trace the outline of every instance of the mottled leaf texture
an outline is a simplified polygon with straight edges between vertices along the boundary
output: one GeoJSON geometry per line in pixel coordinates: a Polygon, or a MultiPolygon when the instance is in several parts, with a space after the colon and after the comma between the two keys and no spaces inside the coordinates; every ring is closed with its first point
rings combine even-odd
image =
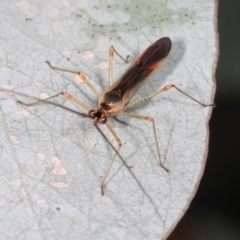
{"type": "MultiPolygon", "coordinates": [[[[157,151],[151,124],[150,122],[118,116],[108,121],[122,140],[122,148],[120,152],[122,160],[118,157],[107,180],[104,197],[101,193],[100,184],[114,154],[114,150],[93,125],[91,120],[78,115],[74,111],[88,113],[85,109],[61,96],[49,102],[27,108],[18,103],[17,100],[28,103],[64,91],[75,96],[92,108],[97,106],[97,97],[76,74],[51,70],[45,61],[49,61],[55,66],[76,71],[81,71],[87,76],[98,91],[102,91],[109,85],[108,74],[108,49],[112,44],[123,57],[130,56],[128,65],[114,55],[113,77],[115,81],[128,68],[129,64],[151,44],[161,37],[169,36],[172,41],[172,49],[164,64],[151,75],[148,81],[134,97],[135,101],[168,84],[172,83],[203,103],[214,103],[215,85],[215,72],[218,48],[216,28],[216,3],[212,0],[196,0],[106,1],[94,0],[90,1],[74,0],[57,1],[51,0],[34,1],[16,0],[9,1],[1,0],[0,5],[1,18],[0,25],[0,140],[0,239],[22,239],[26,240],[61,239],[166,239],[188,207],[197,190],[204,168],[207,156],[209,132],[208,124],[212,111],[212,107],[203,107],[173,89],[163,93],[127,111],[134,114],[153,117],[155,121],[162,160],[169,173],[158,165],[157,151]]],[[[99,126],[108,140],[117,148],[115,139],[104,125],[99,126]]]]}

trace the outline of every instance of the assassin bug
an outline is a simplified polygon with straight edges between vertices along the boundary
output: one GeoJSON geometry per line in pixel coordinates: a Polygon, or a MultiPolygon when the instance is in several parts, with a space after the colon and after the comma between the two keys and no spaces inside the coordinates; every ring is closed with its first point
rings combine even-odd
{"type": "Polygon", "coordinates": [[[158,40],[147,48],[135,61],[128,69],[116,82],[112,83],[112,75],[113,55],[114,51],[123,61],[127,62],[127,59],[125,59],[111,46],[109,50],[109,81],[110,85],[106,90],[101,93],[99,93],[83,73],[59,68],[52,66],[48,61],[47,64],[54,70],[58,70],[78,74],[81,78],[98,97],[98,105],[96,109],[92,109],[84,103],[73,96],[66,92],[61,92],[42,100],[27,104],[17,101],[26,106],[32,106],[41,102],[49,100],[61,95],[71,100],[80,105],[88,111],[88,117],[93,120],[93,125],[97,126],[98,123],[105,124],[115,139],[118,144],[118,147],[104,176],[101,183],[101,191],[104,196],[104,187],[108,176],[115,160],[121,148],[122,144],[120,139],[108,122],[108,118],[117,114],[122,114],[129,117],[145,120],[151,122],[153,130],[156,145],[159,164],[163,169],[167,170],[162,163],[154,119],[148,116],[141,116],[127,113],[123,111],[127,104],[129,108],[149,99],[154,96],[170,89],[174,88],[181,93],[203,106],[214,106],[214,104],[204,104],[184,92],[175,85],[174,84],[170,84],[143,98],[135,102],[128,105],[133,96],[147,79],[152,72],[157,69],[158,66],[161,65],[168,55],[171,49],[172,44],[170,38],[165,37],[158,40]]]}

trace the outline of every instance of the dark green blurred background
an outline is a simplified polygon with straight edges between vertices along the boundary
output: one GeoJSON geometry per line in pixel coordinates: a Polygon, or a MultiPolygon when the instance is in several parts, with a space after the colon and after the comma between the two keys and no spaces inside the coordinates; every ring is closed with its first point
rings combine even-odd
{"type": "Polygon", "coordinates": [[[217,89],[215,101],[216,107],[213,111],[212,117],[210,121],[210,137],[209,154],[204,175],[197,194],[190,207],[187,213],[179,223],[175,230],[167,240],[240,240],[240,0],[219,0],[218,25],[220,44],[220,56],[216,73],[217,89]]]}

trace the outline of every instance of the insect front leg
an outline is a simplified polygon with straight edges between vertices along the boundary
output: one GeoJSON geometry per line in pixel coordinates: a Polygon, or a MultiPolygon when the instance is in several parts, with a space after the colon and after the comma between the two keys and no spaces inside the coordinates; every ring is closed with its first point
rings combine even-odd
{"type": "Polygon", "coordinates": [[[88,86],[98,97],[100,94],[96,89],[91,83],[88,79],[86,75],[81,72],[74,71],[66,69],[64,69],[51,65],[49,61],[46,61],[46,62],[50,67],[51,69],[65,72],[73,73],[79,75],[79,76],[88,86]]]}
{"type": "Polygon", "coordinates": [[[120,114],[122,114],[128,117],[140,119],[148,121],[152,123],[153,131],[156,145],[157,149],[159,164],[160,166],[168,172],[170,171],[163,165],[163,164],[161,160],[160,151],[160,150],[157,138],[156,128],[154,119],[148,116],[140,116],[136,115],[123,112],[120,114]]]}
{"type": "Polygon", "coordinates": [[[106,125],[109,130],[114,137],[118,144],[118,147],[116,151],[115,149],[115,153],[114,156],[113,156],[110,164],[105,174],[104,178],[103,178],[100,187],[101,185],[101,192],[103,196],[104,194],[104,189],[106,181],[107,178],[109,174],[115,160],[120,150],[122,145],[121,140],[113,129],[108,122],[107,124],[106,122],[106,125]]]}
{"type": "Polygon", "coordinates": [[[70,100],[76,103],[84,108],[89,111],[91,108],[84,103],[79,100],[73,96],[66,92],[61,92],[59,93],[44,99],[40,100],[30,103],[24,103],[20,101],[16,101],[19,103],[27,107],[33,106],[49,100],[57,97],[61,95],[70,100]]]}

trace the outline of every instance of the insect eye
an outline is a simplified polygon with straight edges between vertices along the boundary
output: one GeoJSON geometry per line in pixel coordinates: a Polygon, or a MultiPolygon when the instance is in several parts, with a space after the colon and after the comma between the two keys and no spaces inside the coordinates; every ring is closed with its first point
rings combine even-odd
{"type": "Polygon", "coordinates": [[[90,110],[88,113],[89,116],[94,117],[95,110],[90,110]]]}
{"type": "Polygon", "coordinates": [[[99,121],[101,124],[105,124],[107,121],[107,117],[104,116],[103,115],[99,121]]]}

